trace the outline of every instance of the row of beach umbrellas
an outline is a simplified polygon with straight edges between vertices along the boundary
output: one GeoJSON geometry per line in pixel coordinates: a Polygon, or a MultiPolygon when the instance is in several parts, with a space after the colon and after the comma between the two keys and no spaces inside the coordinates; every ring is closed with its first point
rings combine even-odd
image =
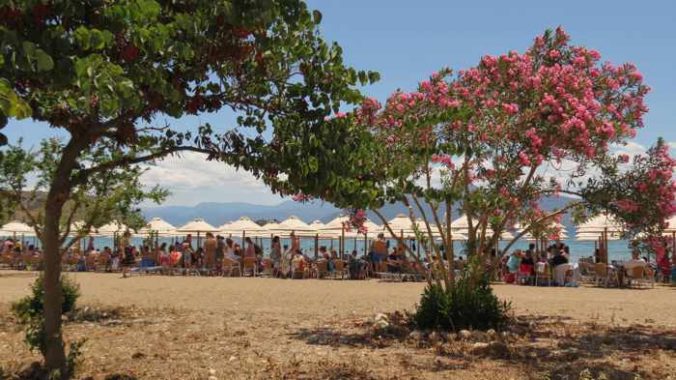
{"type": "MultiPolygon", "coordinates": [[[[245,216],[216,228],[199,217],[179,227],[174,226],[160,218],[152,218],[145,227],[137,231],[134,235],[141,236],[153,235],[166,237],[209,233],[228,235],[244,235],[252,237],[269,237],[273,235],[288,235],[293,232],[297,236],[330,238],[345,237],[354,237],[363,235],[354,230],[346,231],[343,226],[350,220],[347,216],[340,216],[325,224],[318,220],[307,223],[295,216],[291,216],[280,223],[272,222],[261,226],[245,216]]],[[[576,227],[576,239],[580,241],[596,241],[601,235],[607,240],[620,240],[623,231],[620,223],[610,216],[601,214],[576,227]]],[[[406,238],[415,237],[415,229],[427,234],[427,227],[422,220],[417,220],[414,226],[407,215],[399,214],[388,222],[393,233],[406,238]]],[[[114,236],[130,229],[122,223],[111,222],[90,231],[81,231],[83,222],[75,222],[71,227],[71,235],[79,234],[93,236],[114,236]]],[[[35,236],[34,229],[25,223],[13,221],[0,227],[0,236],[10,236],[14,235],[35,236]]],[[[453,240],[467,240],[468,225],[466,217],[462,216],[451,222],[453,240]]],[[[388,237],[389,231],[383,226],[368,220],[364,224],[369,235],[384,233],[388,237]]],[[[676,215],[669,220],[669,225],[664,234],[670,236],[676,233],[676,215]]],[[[559,238],[564,240],[569,237],[564,225],[556,224],[560,231],[559,238]]],[[[514,237],[512,233],[506,231],[501,233],[500,240],[510,240],[514,237]]],[[[433,236],[439,237],[440,233],[436,225],[430,224],[433,236]]],[[[535,239],[529,232],[521,238],[528,240],[535,239]]],[[[493,232],[489,229],[486,236],[492,236],[493,232]]],[[[517,230],[521,230],[517,224],[517,230]]]]}

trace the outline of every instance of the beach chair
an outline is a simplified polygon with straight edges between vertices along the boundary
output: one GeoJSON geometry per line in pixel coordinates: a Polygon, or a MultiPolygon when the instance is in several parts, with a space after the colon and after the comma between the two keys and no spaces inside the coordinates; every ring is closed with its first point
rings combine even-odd
{"type": "Polygon", "coordinates": [[[348,269],[346,264],[345,261],[341,260],[337,259],[339,260],[335,260],[335,264],[334,279],[337,279],[339,275],[341,280],[345,278],[346,274],[348,274],[348,269]]]}
{"type": "Polygon", "coordinates": [[[272,259],[268,258],[266,258],[262,260],[262,264],[263,270],[258,274],[264,277],[274,277],[274,267],[272,259]]]}
{"type": "Polygon", "coordinates": [[[85,262],[86,270],[89,271],[96,271],[97,269],[97,260],[99,255],[94,254],[90,254],[86,257],[85,262]]]}
{"type": "Polygon", "coordinates": [[[551,286],[552,280],[552,274],[550,268],[550,266],[546,263],[539,262],[535,264],[535,282],[538,287],[544,282],[546,282],[548,286],[551,286]]]}
{"type": "Polygon", "coordinates": [[[603,282],[604,286],[607,287],[611,284],[619,287],[619,279],[617,271],[609,269],[608,265],[604,263],[595,263],[594,266],[594,283],[598,286],[603,282]]]}
{"type": "Polygon", "coordinates": [[[582,283],[586,283],[590,284],[595,282],[594,281],[595,275],[594,264],[587,262],[580,261],[579,263],[580,273],[580,280],[582,283]]]}
{"type": "Polygon", "coordinates": [[[625,277],[627,281],[628,286],[630,287],[634,286],[639,287],[648,284],[652,287],[654,287],[654,276],[652,272],[652,269],[645,266],[636,266],[626,271],[625,277]]]}
{"type": "Polygon", "coordinates": [[[315,277],[319,279],[327,277],[329,273],[328,270],[328,261],[324,260],[318,260],[315,265],[314,270],[315,277]]]}
{"type": "Polygon", "coordinates": [[[237,276],[241,276],[242,274],[242,270],[240,265],[239,262],[231,260],[226,258],[223,262],[223,271],[222,269],[223,276],[226,276],[231,277],[237,275],[237,276]]]}
{"type": "Polygon", "coordinates": [[[522,285],[531,284],[534,277],[534,266],[526,264],[521,264],[517,273],[516,283],[522,285]]]}
{"type": "Polygon", "coordinates": [[[251,276],[255,277],[258,273],[257,262],[257,258],[253,257],[245,257],[243,258],[242,267],[242,275],[246,275],[247,273],[251,273],[251,276]]]}

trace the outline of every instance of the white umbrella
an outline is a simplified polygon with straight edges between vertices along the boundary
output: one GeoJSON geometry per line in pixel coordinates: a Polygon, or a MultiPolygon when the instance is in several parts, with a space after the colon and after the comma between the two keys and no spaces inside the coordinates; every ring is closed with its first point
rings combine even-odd
{"type": "MultiPolygon", "coordinates": [[[[597,241],[602,236],[601,232],[597,233],[591,232],[582,232],[576,234],[576,241],[597,241]]],[[[609,232],[607,235],[607,239],[610,241],[620,240],[621,236],[621,232],[609,232]]]]}
{"type": "Polygon", "coordinates": [[[285,220],[279,223],[275,228],[270,230],[274,232],[287,233],[293,232],[296,236],[315,236],[317,232],[314,228],[310,226],[306,223],[297,217],[292,215],[285,220]]]}
{"type": "Polygon", "coordinates": [[[245,234],[252,237],[265,237],[269,236],[269,234],[264,227],[260,226],[248,217],[244,216],[233,222],[227,223],[219,227],[220,232],[224,234],[237,235],[241,234],[245,234]]]}
{"type": "MultiPolygon", "coordinates": [[[[466,215],[463,215],[451,222],[451,227],[454,234],[459,232],[465,235],[469,234],[469,226],[466,215]]],[[[514,239],[514,235],[507,231],[503,231],[500,235],[500,240],[510,240],[514,239]]],[[[490,237],[493,236],[494,232],[491,228],[487,228],[486,232],[486,236],[490,237]]],[[[477,231],[474,232],[478,235],[480,233],[477,231]]]]}
{"type": "Polygon", "coordinates": [[[620,223],[614,218],[606,214],[601,214],[592,218],[586,222],[580,225],[576,229],[577,233],[586,232],[596,233],[609,232],[615,232],[622,233],[622,227],[620,223]]]}
{"type": "Polygon", "coordinates": [[[203,233],[210,232],[214,233],[218,232],[218,229],[214,227],[200,218],[197,218],[193,220],[176,229],[177,233],[185,234],[192,233],[203,233]]]}
{"type": "Polygon", "coordinates": [[[70,226],[70,231],[69,235],[72,236],[76,236],[80,235],[84,236],[91,235],[96,235],[96,230],[92,227],[89,228],[89,231],[83,231],[84,227],[84,221],[75,221],[77,222],[73,222],[70,226]]]}
{"type": "Polygon", "coordinates": [[[676,232],[676,215],[675,215],[671,217],[671,218],[667,220],[667,226],[664,231],[666,235],[667,235],[671,236],[673,232],[676,232]]]}
{"type": "Polygon", "coordinates": [[[24,223],[16,221],[12,221],[0,227],[0,235],[24,235],[35,236],[35,230],[30,226],[24,223]]]}
{"type": "MultiPolygon", "coordinates": [[[[569,238],[566,228],[563,224],[553,221],[549,224],[553,227],[558,228],[559,232],[558,237],[561,240],[565,240],[569,238]]],[[[529,231],[520,238],[531,241],[536,239],[530,231],[529,231]]],[[[519,231],[523,231],[524,227],[519,224],[515,225],[515,229],[519,231]]],[[[545,236],[545,238],[549,238],[549,236],[545,236]]]]}
{"type": "Polygon", "coordinates": [[[121,223],[114,221],[116,222],[110,222],[96,229],[96,234],[100,236],[111,236],[115,234],[127,231],[129,228],[125,225],[121,223]]]}
{"type": "Polygon", "coordinates": [[[172,225],[164,220],[158,217],[154,217],[147,223],[145,227],[139,230],[137,235],[148,235],[152,233],[163,236],[176,236],[176,228],[172,225]]]}

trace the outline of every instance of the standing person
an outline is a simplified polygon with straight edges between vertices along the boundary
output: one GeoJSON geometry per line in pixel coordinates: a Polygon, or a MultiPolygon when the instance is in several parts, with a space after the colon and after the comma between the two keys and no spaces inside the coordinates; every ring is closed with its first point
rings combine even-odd
{"type": "Polygon", "coordinates": [[[245,246],[244,257],[250,258],[252,257],[256,258],[256,251],[255,246],[253,242],[250,237],[246,237],[245,240],[245,246]]]}
{"type": "Polygon", "coordinates": [[[223,261],[225,257],[225,251],[226,247],[224,237],[218,234],[216,240],[215,262],[216,274],[222,274],[223,265],[223,261]]]}
{"type": "Polygon", "coordinates": [[[274,236],[272,240],[271,248],[271,252],[270,256],[273,263],[273,274],[275,277],[279,275],[280,268],[282,257],[282,249],[279,236],[274,236]]]}
{"type": "Polygon", "coordinates": [[[377,266],[380,262],[384,261],[388,254],[388,246],[383,233],[379,233],[376,240],[372,242],[370,250],[373,263],[374,267],[374,270],[377,270],[377,266]]]}
{"type": "Polygon", "coordinates": [[[187,236],[189,237],[185,239],[181,245],[182,258],[183,264],[184,269],[188,269],[191,268],[192,260],[192,248],[190,242],[190,235],[187,236]]]}
{"type": "Polygon", "coordinates": [[[211,270],[215,268],[216,258],[217,242],[212,232],[206,232],[206,238],[203,244],[204,256],[204,265],[207,269],[211,270]]]}

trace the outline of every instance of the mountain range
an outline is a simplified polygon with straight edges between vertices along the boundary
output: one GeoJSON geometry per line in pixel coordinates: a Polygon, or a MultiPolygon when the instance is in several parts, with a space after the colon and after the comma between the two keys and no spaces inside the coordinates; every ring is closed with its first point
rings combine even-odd
{"type": "MultiPolygon", "coordinates": [[[[226,202],[222,203],[212,202],[200,203],[194,206],[160,206],[143,208],[143,212],[146,218],[159,217],[176,226],[180,226],[196,218],[201,218],[215,226],[220,226],[226,222],[235,220],[243,216],[247,216],[253,220],[274,220],[281,221],[293,215],[309,223],[315,220],[319,220],[325,223],[342,214],[342,210],[329,203],[316,201],[305,203],[301,203],[289,200],[276,205],[259,205],[241,202],[226,202]]],[[[561,208],[570,202],[573,198],[563,197],[548,197],[541,200],[540,205],[545,210],[551,210],[557,208],[561,208]]],[[[407,209],[402,203],[385,205],[380,211],[386,218],[390,219],[401,213],[407,214],[407,209]]],[[[571,219],[567,214],[563,219],[563,223],[569,231],[573,231],[571,219]]],[[[369,211],[368,218],[381,225],[379,218],[373,212],[369,211]]],[[[425,212],[430,216],[430,209],[425,206],[425,212]]],[[[454,209],[454,215],[458,215],[458,211],[454,209]]]]}

